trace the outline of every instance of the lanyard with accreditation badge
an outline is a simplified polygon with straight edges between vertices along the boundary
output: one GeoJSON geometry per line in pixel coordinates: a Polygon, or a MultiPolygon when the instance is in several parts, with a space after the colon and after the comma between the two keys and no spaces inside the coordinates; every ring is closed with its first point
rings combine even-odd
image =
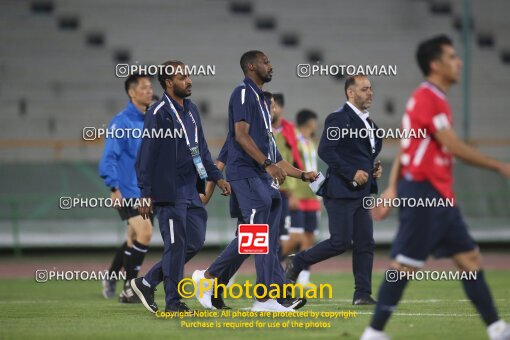
{"type": "MultiPolygon", "coordinates": [[[[269,146],[268,157],[271,161],[276,162],[276,152],[277,148],[273,133],[272,132],[271,120],[270,111],[268,107],[266,102],[264,100],[264,105],[266,109],[265,112],[260,102],[260,99],[258,94],[253,87],[249,85],[256,97],[264,122],[269,141],[269,146]],[[267,120],[266,117],[266,110],[267,112],[267,120]]],[[[279,189],[279,185],[278,180],[275,179],[272,184],[273,188],[279,189]]]]}
{"type": "Polygon", "coordinates": [[[189,140],[185,125],[183,123],[178,112],[174,106],[171,100],[167,97],[169,101],[170,105],[173,112],[180,124],[183,130],[184,135],[186,140],[186,143],[190,151],[196,169],[201,179],[204,180],[207,178],[207,173],[205,168],[201,159],[200,153],[198,145],[198,128],[195,120],[190,110],[188,113],[194,125],[195,129],[195,146],[192,147],[189,140]]]}
{"type": "Polygon", "coordinates": [[[270,147],[270,149],[268,153],[268,158],[272,160],[274,162],[276,162],[276,143],[273,136],[271,123],[270,118],[269,107],[268,109],[267,104],[264,100],[264,105],[266,109],[266,110],[265,112],[260,102],[260,99],[258,93],[257,93],[250,84],[250,87],[256,96],[257,100],[264,122],[266,130],[268,135],[270,147]],[[267,111],[267,120],[266,117],[266,112],[267,111]]]}

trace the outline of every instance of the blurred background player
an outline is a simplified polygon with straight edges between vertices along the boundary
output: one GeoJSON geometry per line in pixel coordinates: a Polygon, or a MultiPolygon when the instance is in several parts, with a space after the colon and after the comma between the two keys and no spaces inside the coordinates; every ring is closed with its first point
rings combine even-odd
{"type": "MultiPolygon", "coordinates": [[[[99,165],[99,173],[107,187],[111,189],[111,199],[116,200],[140,197],[140,190],[137,185],[137,180],[135,170],[135,161],[142,139],[136,139],[126,133],[124,138],[106,138],[104,149],[99,165]]],[[[129,285],[130,280],[137,277],[140,267],[147,252],[152,235],[152,221],[143,219],[136,208],[131,206],[123,206],[117,209],[122,220],[127,222],[128,227],[127,234],[127,240],[117,251],[110,268],[108,272],[119,272],[123,266],[126,272],[126,280],[123,290],[118,301],[128,303],[140,301],[133,293],[129,285]]],[[[130,75],[125,81],[125,90],[129,98],[126,108],[115,116],[107,127],[112,130],[117,129],[137,129],[142,130],[146,110],[153,100],[153,91],[150,79],[146,76],[130,75]]],[[[115,295],[116,281],[106,279],[103,283],[103,296],[108,299],[115,295]]]]}
{"type": "MultiPolygon", "coordinates": [[[[310,248],[316,243],[316,239],[320,218],[321,202],[320,197],[314,194],[307,183],[297,181],[293,191],[293,195],[298,205],[297,209],[291,210],[291,218],[292,224],[291,231],[291,235],[300,235],[300,250],[302,251],[310,248]]],[[[317,148],[313,139],[317,130],[318,116],[315,112],[307,109],[303,109],[296,114],[296,118],[298,149],[303,162],[305,171],[318,171],[317,154],[317,148]]],[[[305,286],[310,283],[310,271],[307,265],[298,276],[297,283],[301,284],[305,286]]],[[[296,249],[289,249],[290,252],[296,249]]]]}
{"type": "MultiPolygon", "coordinates": [[[[295,159],[296,155],[299,156],[297,152],[297,140],[295,128],[293,124],[287,120],[283,118],[284,112],[284,98],[283,94],[279,93],[272,94],[268,92],[264,92],[265,96],[270,99],[271,122],[273,129],[274,138],[278,149],[283,159],[292,164],[297,168],[302,169],[302,164],[299,158],[295,159]]],[[[297,209],[297,202],[293,197],[293,193],[297,180],[293,178],[286,178],[285,182],[280,185],[280,192],[282,201],[282,207],[279,227],[280,239],[280,260],[290,252],[287,249],[291,241],[291,236],[289,232],[291,227],[291,209],[297,209]]]]}
{"type": "MultiPolygon", "coordinates": [[[[393,163],[388,187],[381,196],[391,199],[396,197],[405,198],[422,198],[453,199],[453,164],[455,156],[469,164],[495,171],[506,177],[510,177],[510,164],[506,164],[486,156],[461,141],[452,128],[453,119],[450,107],[446,96],[451,87],[459,81],[462,67],[462,62],[455,51],[451,39],[442,35],[434,37],[419,44],[416,55],[417,62],[426,80],[413,93],[407,104],[406,112],[402,120],[403,129],[426,129],[429,135],[425,138],[402,139],[400,152],[393,163]]],[[[400,207],[399,212],[399,225],[396,237],[392,245],[390,269],[402,272],[411,272],[423,267],[428,256],[433,253],[436,257],[451,257],[459,270],[478,273],[475,280],[463,279],[462,284],[466,294],[475,306],[486,325],[488,335],[491,340],[510,339],[510,326],[499,318],[482,268],[480,249],[469,233],[458,206],[452,207],[400,207]]],[[[407,276],[395,281],[384,280],[379,288],[378,301],[370,326],[368,326],[360,339],[389,339],[383,330],[392,313],[395,309],[408,282],[407,276]]],[[[386,217],[391,207],[376,207],[373,213],[375,219],[382,219],[386,217]]]]}

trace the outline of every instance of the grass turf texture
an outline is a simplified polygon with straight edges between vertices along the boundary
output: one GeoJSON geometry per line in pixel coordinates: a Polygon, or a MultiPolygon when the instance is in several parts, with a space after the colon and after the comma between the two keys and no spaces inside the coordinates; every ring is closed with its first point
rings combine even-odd
{"type": "MultiPolygon", "coordinates": [[[[0,338],[117,338],[122,339],[168,337],[175,339],[205,339],[214,337],[218,339],[253,339],[285,337],[289,339],[331,338],[358,339],[364,328],[369,322],[373,308],[369,306],[357,307],[351,305],[353,286],[352,274],[346,274],[312,275],[313,283],[330,283],[333,287],[333,300],[312,300],[301,310],[326,311],[359,311],[356,318],[330,320],[322,318],[313,321],[331,322],[331,328],[309,329],[292,328],[280,329],[203,329],[185,329],[180,327],[180,319],[159,319],[145,310],[141,305],[118,304],[117,299],[105,300],[101,294],[101,282],[85,281],[35,283],[33,279],[0,279],[0,338]]],[[[422,282],[410,282],[396,313],[392,318],[386,330],[394,339],[486,339],[485,327],[470,302],[466,300],[460,281],[422,282]]],[[[488,271],[486,275],[501,316],[508,320],[510,313],[510,271],[488,271]]],[[[237,309],[250,307],[252,302],[246,299],[230,300],[226,304],[237,309]]],[[[158,306],[164,307],[164,288],[160,285],[156,294],[158,306]]],[[[374,273],[374,289],[376,290],[382,278],[382,273],[374,273]]],[[[195,299],[186,300],[191,308],[201,309],[195,299]]],[[[255,280],[252,276],[247,277],[239,276],[236,281],[241,284],[245,279],[255,280]]],[[[289,319],[261,319],[262,322],[284,321],[289,319]]],[[[222,321],[221,319],[200,319],[204,321],[222,321]]],[[[227,320],[223,321],[251,321],[248,319],[227,320]]],[[[296,321],[307,321],[299,319],[290,319],[296,321]]],[[[195,321],[190,317],[186,321],[195,321]]]]}

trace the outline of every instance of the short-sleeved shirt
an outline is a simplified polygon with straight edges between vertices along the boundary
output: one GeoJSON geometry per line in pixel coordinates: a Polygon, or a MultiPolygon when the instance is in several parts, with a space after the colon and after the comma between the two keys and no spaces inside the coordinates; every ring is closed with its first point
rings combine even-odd
{"type": "Polygon", "coordinates": [[[219,154],[217,158],[217,160],[225,164],[227,163],[228,155],[228,149],[229,139],[229,135],[227,135],[227,138],[223,145],[222,149],[221,149],[219,154]]]}
{"type": "Polygon", "coordinates": [[[409,131],[411,136],[415,137],[401,140],[401,175],[408,180],[417,181],[429,181],[436,190],[445,198],[454,198],[452,169],[454,158],[432,135],[437,131],[452,126],[452,119],[451,110],[445,94],[430,82],[423,82],[415,91],[407,103],[406,112],[402,120],[402,127],[404,131],[409,131]],[[426,130],[426,137],[420,136],[420,130],[426,130]]]}
{"type": "MultiPolygon", "coordinates": [[[[271,116],[269,110],[269,98],[265,98],[261,89],[250,79],[247,76],[240,85],[235,88],[230,98],[229,105],[229,114],[228,155],[226,169],[227,180],[229,181],[257,177],[265,177],[269,176],[263,167],[244,151],[241,146],[235,139],[235,123],[245,121],[250,125],[249,130],[249,134],[262,153],[269,158],[270,142],[268,132],[271,125],[271,116]]],[[[282,158],[277,148],[274,162],[280,162],[282,158]]]]}

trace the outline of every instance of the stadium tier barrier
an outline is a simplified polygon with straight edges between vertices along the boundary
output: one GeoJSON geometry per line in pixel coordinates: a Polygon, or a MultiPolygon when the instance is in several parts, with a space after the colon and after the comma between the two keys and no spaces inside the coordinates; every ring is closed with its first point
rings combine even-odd
{"type": "MultiPolygon", "coordinates": [[[[59,207],[61,197],[81,198],[107,198],[111,194],[97,174],[97,162],[59,161],[2,164],[0,168],[0,185],[2,189],[0,196],[0,249],[14,249],[19,254],[23,248],[54,247],[112,247],[120,244],[125,237],[125,223],[121,221],[116,211],[112,208],[79,208],[63,209],[59,207]]],[[[467,166],[458,161],[455,167],[455,189],[459,204],[474,236],[479,242],[510,242],[510,212],[508,200],[510,199],[510,182],[491,172],[467,166]]],[[[209,216],[205,246],[223,245],[230,241],[234,235],[236,220],[229,218],[228,198],[215,194],[207,207],[209,216]]],[[[374,236],[378,244],[387,244],[391,242],[397,227],[395,208],[388,219],[374,224],[374,236]]],[[[328,218],[323,208],[321,220],[319,240],[328,236],[328,218]]],[[[387,170],[380,183],[381,190],[385,188],[391,163],[389,159],[383,161],[383,167],[387,170]]],[[[152,243],[157,246],[163,245],[156,221],[152,243]]],[[[320,170],[325,171],[325,165],[320,163],[320,170]]]]}

